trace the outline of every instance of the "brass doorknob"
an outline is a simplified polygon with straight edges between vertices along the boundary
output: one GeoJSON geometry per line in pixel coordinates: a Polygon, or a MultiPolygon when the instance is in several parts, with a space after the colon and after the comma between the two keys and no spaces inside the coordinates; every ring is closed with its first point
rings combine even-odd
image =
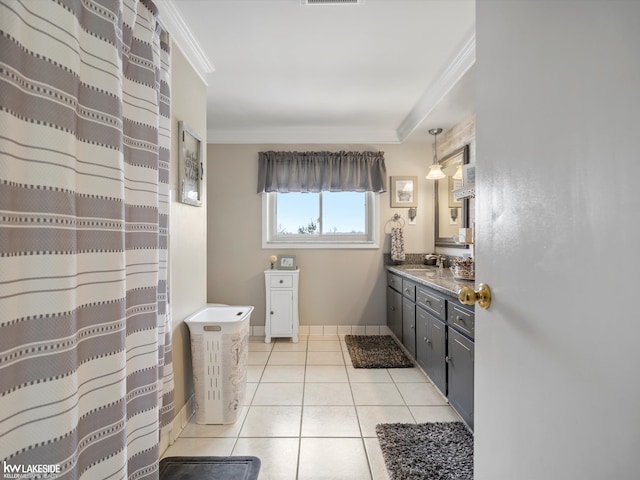
{"type": "Polygon", "coordinates": [[[489,286],[485,284],[480,284],[479,288],[476,292],[470,287],[463,287],[458,293],[458,298],[460,302],[466,305],[473,305],[477,301],[480,307],[484,309],[488,309],[491,303],[491,291],[489,286]]]}

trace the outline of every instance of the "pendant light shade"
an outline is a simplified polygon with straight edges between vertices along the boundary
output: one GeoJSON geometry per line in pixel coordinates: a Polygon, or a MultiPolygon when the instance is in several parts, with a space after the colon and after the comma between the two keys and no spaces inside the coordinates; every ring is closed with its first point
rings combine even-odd
{"type": "Polygon", "coordinates": [[[442,132],[442,128],[435,128],[428,130],[430,134],[434,135],[434,148],[433,163],[430,167],[428,174],[426,175],[426,179],[432,180],[436,180],[441,179],[446,177],[442,170],[442,168],[437,159],[437,135],[442,132]]]}
{"type": "Polygon", "coordinates": [[[441,179],[446,177],[447,176],[443,173],[441,165],[437,164],[433,164],[430,168],[428,173],[426,177],[426,179],[433,180],[441,179]]]}

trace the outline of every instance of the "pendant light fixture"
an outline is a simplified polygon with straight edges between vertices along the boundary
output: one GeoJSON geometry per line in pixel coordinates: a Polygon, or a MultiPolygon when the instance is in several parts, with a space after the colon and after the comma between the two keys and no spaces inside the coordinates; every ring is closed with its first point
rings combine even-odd
{"type": "Polygon", "coordinates": [[[437,135],[442,132],[442,128],[429,129],[428,133],[434,136],[434,148],[433,163],[430,167],[428,174],[426,175],[426,179],[432,180],[436,180],[441,179],[447,176],[442,172],[442,168],[437,159],[437,135]]]}

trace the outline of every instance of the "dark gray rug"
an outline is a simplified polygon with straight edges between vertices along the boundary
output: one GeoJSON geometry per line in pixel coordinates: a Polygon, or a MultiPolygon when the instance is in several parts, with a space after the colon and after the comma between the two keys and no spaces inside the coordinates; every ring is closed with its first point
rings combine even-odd
{"type": "Polygon", "coordinates": [[[376,431],[381,447],[386,466],[392,480],[473,480],[473,436],[462,422],[436,422],[420,424],[380,424],[376,426],[376,431]]]}
{"type": "Polygon", "coordinates": [[[212,456],[210,457],[168,457],[161,460],[159,466],[159,480],[257,480],[261,464],[260,460],[256,457],[250,456],[212,456]]]}
{"type": "Polygon", "coordinates": [[[414,367],[413,362],[409,359],[391,336],[387,335],[346,335],[345,340],[354,368],[403,368],[414,367]]]}

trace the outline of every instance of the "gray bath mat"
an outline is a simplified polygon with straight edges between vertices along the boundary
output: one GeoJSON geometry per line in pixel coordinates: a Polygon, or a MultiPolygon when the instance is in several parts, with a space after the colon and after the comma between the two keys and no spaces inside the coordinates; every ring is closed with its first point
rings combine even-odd
{"type": "Polygon", "coordinates": [[[386,466],[392,480],[473,480],[473,436],[462,422],[437,422],[420,424],[380,424],[376,426],[376,432],[383,454],[386,466]]]}
{"type": "Polygon", "coordinates": [[[230,480],[257,480],[261,462],[257,457],[247,456],[213,456],[211,457],[167,457],[160,461],[159,470],[159,476],[160,480],[217,480],[221,479],[230,480]]]}
{"type": "Polygon", "coordinates": [[[387,335],[346,335],[345,340],[354,368],[403,368],[414,367],[413,362],[409,359],[391,336],[387,335]]]}

